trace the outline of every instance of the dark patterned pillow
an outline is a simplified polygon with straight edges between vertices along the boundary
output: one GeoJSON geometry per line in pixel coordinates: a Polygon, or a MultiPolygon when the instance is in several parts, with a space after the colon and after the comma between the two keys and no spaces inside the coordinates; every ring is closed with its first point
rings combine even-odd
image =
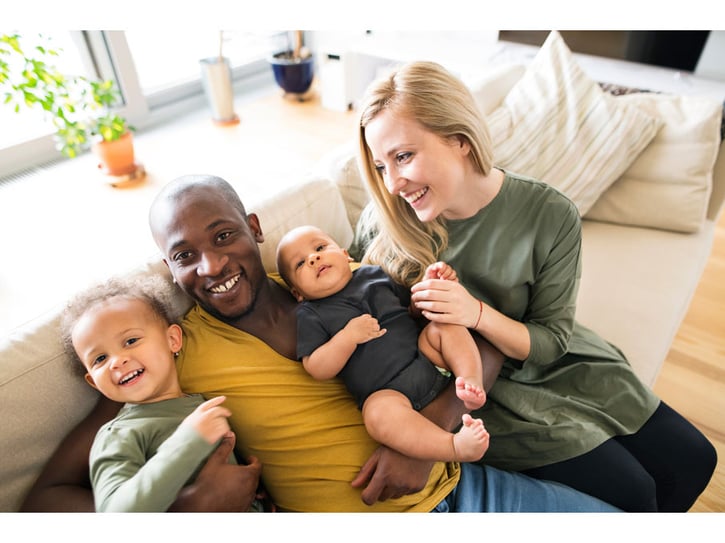
{"type": "MultiPolygon", "coordinates": [[[[635,88],[611,83],[599,82],[599,85],[603,91],[607,92],[615,96],[627,95],[637,93],[659,93],[659,91],[635,88]]],[[[725,139],[725,102],[723,102],[723,112],[720,130],[721,141],[725,139]]]]}
{"type": "Polygon", "coordinates": [[[642,89],[625,86],[611,83],[599,82],[599,86],[601,87],[603,91],[607,92],[615,96],[619,96],[628,94],[639,93],[646,93],[659,92],[646,89],[642,89]]]}

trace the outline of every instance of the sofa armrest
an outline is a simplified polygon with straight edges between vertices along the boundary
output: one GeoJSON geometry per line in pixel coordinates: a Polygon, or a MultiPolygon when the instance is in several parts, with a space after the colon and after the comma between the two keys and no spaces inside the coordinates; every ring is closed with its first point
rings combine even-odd
{"type": "Polygon", "coordinates": [[[714,166],[713,173],[712,189],[707,212],[707,219],[712,221],[717,222],[723,210],[725,199],[725,142],[721,142],[719,152],[714,166]]]}

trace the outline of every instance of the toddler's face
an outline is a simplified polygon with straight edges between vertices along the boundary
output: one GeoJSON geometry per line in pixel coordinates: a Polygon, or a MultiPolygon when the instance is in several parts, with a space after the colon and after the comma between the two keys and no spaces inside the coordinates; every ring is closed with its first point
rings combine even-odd
{"type": "Polygon", "coordinates": [[[107,397],[119,402],[144,403],[172,397],[180,392],[174,361],[174,353],[181,348],[181,329],[176,325],[168,325],[142,300],[114,297],[92,307],[83,314],[73,328],[71,335],[73,346],[87,371],[86,380],[107,397]]]}

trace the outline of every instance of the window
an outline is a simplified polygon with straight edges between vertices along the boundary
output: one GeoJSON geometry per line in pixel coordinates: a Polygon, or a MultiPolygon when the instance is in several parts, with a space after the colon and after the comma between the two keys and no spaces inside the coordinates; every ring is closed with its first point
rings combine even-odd
{"type": "MultiPolygon", "coordinates": [[[[216,31],[212,30],[196,31],[165,29],[161,40],[158,31],[135,30],[127,31],[90,31],[60,32],[49,35],[56,47],[62,50],[55,63],[60,69],[76,74],[116,80],[123,98],[122,114],[139,130],[163,120],[174,113],[205,105],[199,61],[203,58],[217,55],[221,44],[223,53],[230,61],[235,89],[239,83],[254,80],[266,83],[273,79],[265,58],[284,34],[278,32],[216,31]]],[[[43,118],[42,112],[23,109],[18,113],[0,100],[0,178],[17,171],[60,158],[52,139],[53,125],[43,118]]],[[[25,39],[38,39],[37,31],[17,31],[25,39]]]]}
{"type": "MultiPolygon", "coordinates": [[[[74,42],[79,38],[78,33],[65,32],[61,33],[44,33],[16,31],[21,37],[21,46],[25,54],[30,57],[38,57],[35,48],[40,46],[58,51],[58,55],[53,62],[61,70],[68,73],[87,74],[79,49],[74,42]]],[[[12,105],[4,103],[0,110],[0,124],[3,128],[0,132],[0,148],[2,148],[44,136],[53,132],[52,124],[44,118],[43,112],[39,110],[22,110],[17,114],[12,105]]],[[[3,58],[10,64],[12,70],[21,66],[22,62],[15,54],[3,58]]]]}
{"type": "Polygon", "coordinates": [[[200,75],[199,59],[217,56],[221,53],[229,59],[232,67],[242,66],[263,58],[271,51],[268,42],[273,38],[267,33],[258,34],[250,32],[205,30],[197,32],[191,32],[187,30],[165,30],[163,35],[164,49],[159,49],[156,45],[160,36],[155,32],[140,30],[129,30],[124,33],[135,65],[141,91],[147,97],[199,79],[200,75]]]}

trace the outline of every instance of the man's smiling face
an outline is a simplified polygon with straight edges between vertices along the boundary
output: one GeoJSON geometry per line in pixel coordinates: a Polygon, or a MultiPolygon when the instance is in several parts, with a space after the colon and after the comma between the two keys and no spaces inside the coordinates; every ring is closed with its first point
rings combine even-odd
{"type": "Polygon", "coordinates": [[[226,322],[230,322],[243,316],[253,308],[257,290],[266,277],[262,264],[257,243],[264,240],[256,216],[252,214],[246,216],[226,198],[222,192],[210,187],[193,187],[155,207],[152,228],[153,235],[177,284],[209,313],[226,322]]]}

